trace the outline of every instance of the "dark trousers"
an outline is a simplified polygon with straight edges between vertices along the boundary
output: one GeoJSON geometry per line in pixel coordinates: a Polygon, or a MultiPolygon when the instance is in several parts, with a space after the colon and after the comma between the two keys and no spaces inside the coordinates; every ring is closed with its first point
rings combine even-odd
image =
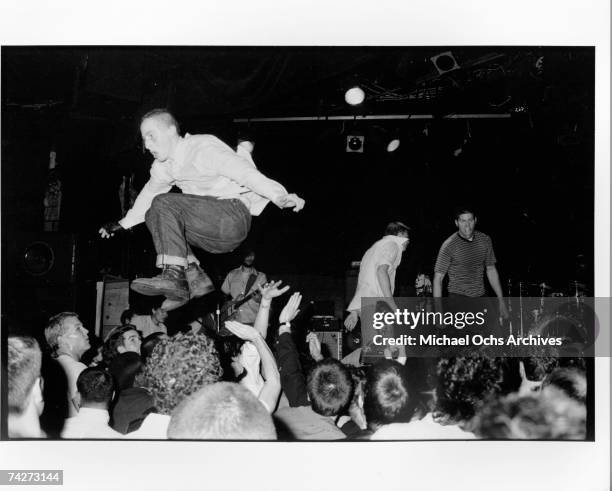
{"type": "Polygon", "coordinates": [[[170,265],[186,266],[192,262],[197,262],[189,245],[200,248],[212,253],[225,253],[236,249],[246,238],[251,225],[251,214],[243,202],[238,199],[219,199],[215,197],[175,193],[168,193],[156,196],[145,216],[145,221],[152,235],[157,254],[157,266],[170,265]]]}

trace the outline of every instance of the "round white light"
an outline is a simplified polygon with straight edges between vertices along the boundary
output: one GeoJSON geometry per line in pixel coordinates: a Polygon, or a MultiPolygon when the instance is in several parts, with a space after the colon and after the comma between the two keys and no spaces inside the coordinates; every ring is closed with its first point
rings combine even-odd
{"type": "Polygon", "coordinates": [[[396,138],[390,141],[387,146],[387,152],[393,152],[399,148],[400,144],[400,140],[396,138]]]}
{"type": "Polygon", "coordinates": [[[345,93],[345,101],[350,105],[357,105],[363,102],[365,98],[365,94],[363,90],[359,87],[354,87],[350,89],[345,93]]]}

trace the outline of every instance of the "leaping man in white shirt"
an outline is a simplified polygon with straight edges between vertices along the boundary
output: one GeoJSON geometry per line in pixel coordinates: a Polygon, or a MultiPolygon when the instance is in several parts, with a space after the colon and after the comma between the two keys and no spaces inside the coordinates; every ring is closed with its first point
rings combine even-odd
{"type": "Polygon", "coordinates": [[[259,215],[270,200],[280,208],[292,208],[296,213],[304,207],[305,201],[296,194],[290,193],[279,183],[266,177],[257,170],[248,152],[241,149],[235,151],[213,135],[180,135],[179,125],[173,115],[165,109],[155,109],[142,116],[140,128],[144,146],[154,157],[149,181],[144,185],[133,206],[119,222],[110,222],[100,228],[99,233],[105,239],[145,221],[152,235],[157,254],[156,266],[162,269],[161,274],[153,278],[137,278],[132,283],[131,288],[142,294],[151,296],[164,295],[167,299],[162,308],[169,310],[185,303],[191,298],[200,297],[214,290],[212,282],[200,267],[190,246],[195,246],[212,253],[225,253],[236,249],[246,238],[250,228],[252,215],[259,215]],[[181,189],[183,193],[168,193],[174,184],[181,189]]]}

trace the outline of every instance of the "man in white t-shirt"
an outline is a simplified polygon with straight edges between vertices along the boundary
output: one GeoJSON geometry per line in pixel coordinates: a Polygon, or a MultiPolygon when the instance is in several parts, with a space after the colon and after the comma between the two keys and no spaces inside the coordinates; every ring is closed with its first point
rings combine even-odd
{"type": "Polygon", "coordinates": [[[168,318],[168,313],[163,308],[159,307],[151,309],[151,314],[147,315],[133,315],[129,321],[129,323],[135,326],[141,333],[143,338],[155,333],[160,332],[167,335],[167,328],[164,322],[168,318]]]}
{"type": "MultiPolygon", "coordinates": [[[[391,310],[398,309],[393,299],[393,293],[395,289],[395,279],[396,271],[402,259],[402,255],[409,243],[409,234],[410,228],[401,222],[391,222],[387,226],[383,237],[372,245],[366,252],[361,261],[356,290],[355,294],[347,309],[350,313],[344,323],[347,330],[352,331],[361,315],[362,298],[373,297],[383,297],[391,310]]],[[[372,336],[362,335],[362,339],[368,339],[372,336]]]]}

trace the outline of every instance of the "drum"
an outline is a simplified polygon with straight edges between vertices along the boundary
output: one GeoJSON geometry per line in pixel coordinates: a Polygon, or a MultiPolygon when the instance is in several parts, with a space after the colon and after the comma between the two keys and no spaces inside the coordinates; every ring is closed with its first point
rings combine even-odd
{"type": "Polygon", "coordinates": [[[585,328],[581,320],[571,315],[567,314],[556,313],[552,314],[544,315],[530,331],[531,335],[546,337],[558,337],[563,339],[563,346],[571,343],[584,344],[589,342],[589,337],[585,328]]]}

